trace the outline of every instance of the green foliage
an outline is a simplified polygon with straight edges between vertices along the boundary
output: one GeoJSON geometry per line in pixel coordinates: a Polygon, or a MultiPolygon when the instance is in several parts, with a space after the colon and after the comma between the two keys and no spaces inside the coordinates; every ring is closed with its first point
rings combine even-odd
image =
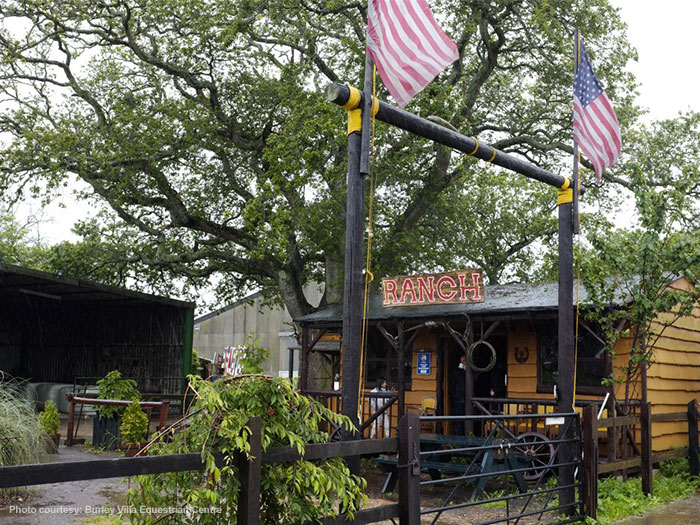
{"type": "MultiPolygon", "coordinates": [[[[82,196],[105,206],[110,212],[77,227],[86,245],[67,248],[51,260],[70,263],[71,269],[105,280],[132,278],[139,286],[179,292],[172,276],[186,277],[187,286],[204,286],[218,276],[217,291],[222,302],[257,287],[270,297],[280,297],[294,317],[313,309],[303,295],[303,284],[325,280],[327,295],[338,300],[343,266],[345,180],[347,148],[343,111],[325,101],[321,91],[328,82],[360,83],[364,60],[365,9],[355,4],[300,3],[287,0],[213,1],[143,0],[127,10],[105,3],[70,0],[48,0],[39,3],[10,0],[0,15],[0,89],[8,100],[1,110],[0,190],[8,194],[36,193],[48,198],[76,176],[90,187],[82,196]]],[[[440,116],[462,132],[554,171],[570,170],[572,27],[586,27],[586,46],[624,127],[636,120],[639,110],[633,104],[635,82],[624,66],[634,55],[616,10],[603,0],[521,1],[444,0],[432,6],[449,35],[460,45],[460,58],[408,106],[413,113],[440,116]]],[[[473,264],[483,265],[491,281],[528,278],[541,258],[537,244],[552,236],[555,192],[480,164],[378,122],[373,170],[376,185],[374,256],[376,276],[473,264]]],[[[378,97],[388,98],[380,81],[378,97]]],[[[598,191],[601,202],[610,198],[598,191]]]]}
{"type": "MultiPolygon", "coordinates": [[[[191,376],[191,387],[196,395],[185,425],[175,434],[170,442],[155,442],[149,450],[155,454],[186,453],[201,453],[207,472],[188,472],[138,477],[138,487],[129,492],[127,500],[130,505],[153,507],[186,506],[220,508],[220,513],[174,514],[168,517],[170,523],[234,523],[239,488],[238,472],[234,458],[237,453],[250,454],[248,419],[254,415],[262,418],[262,451],[279,446],[292,446],[302,453],[307,443],[322,443],[328,441],[327,420],[348,429],[352,426],[348,419],[331,412],[315,401],[294,391],[288,381],[278,378],[242,375],[213,383],[191,376]],[[222,452],[225,464],[216,466],[213,451],[222,452]]],[[[364,479],[351,475],[340,457],[312,462],[306,461],[263,465],[260,504],[261,524],[302,523],[338,513],[339,505],[352,512],[363,499],[364,479]]],[[[163,516],[136,513],[128,516],[132,523],[153,523],[163,516]]]]}
{"type": "Polygon", "coordinates": [[[694,151],[700,154],[700,150],[692,137],[700,131],[700,115],[687,114],[674,121],[664,121],[637,132],[629,157],[622,161],[619,169],[629,177],[640,227],[614,230],[611,224],[588,235],[590,246],[584,258],[582,278],[592,307],[586,316],[604,328],[610,352],[623,327],[628,330],[632,341],[632,350],[629,361],[616,377],[617,381],[626,383],[625,400],[638,397],[633,390],[642,367],[654,362],[653,350],[655,343],[668,327],[680,317],[689,314],[700,298],[700,287],[671,287],[679,277],[686,277],[692,285],[700,279],[700,230],[697,226],[700,215],[700,190],[697,183],[697,163],[689,165],[694,151]],[[669,148],[679,154],[669,156],[663,148],[669,148]],[[669,162],[658,161],[661,154],[669,162]],[[611,305],[623,305],[618,308],[610,308],[611,305]]]}
{"type": "MultiPolygon", "coordinates": [[[[632,478],[625,482],[613,477],[600,480],[598,484],[598,523],[607,524],[632,515],[640,515],[654,508],[678,499],[688,498],[700,488],[700,478],[690,478],[687,472],[671,476],[657,474],[653,478],[653,496],[645,496],[641,490],[641,478],[632,478]]],[[[680,470],[677,465],[672,467],[672,470],[680,470]]]]}
{"type": "Polygon", "coordinates": [[[58,431],[60,421],[59,420],[59,415],[56,407],[53,401],[49,400],[45,402],[45,407],[43,411],[39,413],[39,424],[43,432],[50,435],[56,434],[58,431]]]}
{"type": "Polygon", "coordinates": [[[270,352],[266,349],[260,346],[258,339],[248,341],[250,342],[246,346],[246,352],[245,357],[240,361],[245,374],[259,374],[265,372],[263,365],[271,356],[270,352]]]}
{"type": "MultiPolygon", "coordinates": [[[[107,374],[104,378],[97,381],[98,391],[98,397],[101,399],[136,401],[140,401],[140,394],[136,387],[136,381],[129,379],[121,379],[121,373],[117,370],[113,370],[107,374]]],[[[125,407],[113,406],[99,405],[97,410],[101,418],[115,417],[124,413],[125,407]]]]}
{"type": "Polygon", "coordinates": [[[146,439],[148,430],[148,417],[141,408],[138,401],[134,401],[126,409],[121,418],[120,431],[121,439],[123,443],[141,443],[146,439]]]}
{"type": "MultiPolygon", "coordinates": [[[[35,413],[33,404],[25,399],[19,385],[6,381],[1,381],[0,389],[0,466],[18,465],[36,463],[46,452],[44,441],[40,438],[41,430],[35,413]]],[[[22,489],[0,489],[0,499],[18,493],[22,489]]]]}

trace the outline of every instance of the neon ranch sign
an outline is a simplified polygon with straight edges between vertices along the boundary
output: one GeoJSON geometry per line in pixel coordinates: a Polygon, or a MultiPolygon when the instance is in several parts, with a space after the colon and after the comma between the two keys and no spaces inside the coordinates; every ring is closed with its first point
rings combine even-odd
{"type": "Polygon", "coordinates": [[[484,302],[484,295],[482,269],[466,269],[436,274],[419,274],[411,276],[399,276],[382,279],[383,307],[471,303],[484,302]]]}

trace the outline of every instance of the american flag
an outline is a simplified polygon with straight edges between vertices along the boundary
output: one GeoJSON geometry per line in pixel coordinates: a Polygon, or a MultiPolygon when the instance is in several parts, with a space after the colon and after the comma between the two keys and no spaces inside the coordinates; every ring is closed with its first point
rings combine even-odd
{"type": "Polygon", "coordinates": [[[581,42],[581,59],[574,80],[574,99],[573,136],[580,149],[593,164],[597,179],[601,178],[603,171],[613,165],[619,156],[621,149],[621,140],[619,124],[613,108],[603,89],[595,76],[584,47],[581,42]]]}
{"type": "Polygon", "coordinates": [[[456,44],[448,37],[435,20],[425,0],[369,0],[368,11],[367,52],[375,64],[387,89],[401,107],[405,106],[414,96],[425,88],[445,67],[453,62],[459,57],[456,44]]]}

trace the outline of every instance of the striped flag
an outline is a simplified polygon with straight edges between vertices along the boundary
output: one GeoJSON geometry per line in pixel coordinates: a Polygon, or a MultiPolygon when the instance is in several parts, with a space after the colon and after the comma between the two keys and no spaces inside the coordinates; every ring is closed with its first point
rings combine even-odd
{"type": "Polygon", "coordinates": [[[459,58],[456,44],[448,37],[435,20],[425,0],[369,0],[368,10],[367,53],[376,65],[385,85],[400,107],[405,106],[415,95],[421,91],[448,65],[459,58]]]}
{"type": "Polygon", "coordinates": [[[616,162],[621,150],[621,138],[619,124],[613,108],[603,89],[594,74],[583,44],[581,42],[581,59],[574,80],[574,97],[573,136],[580,149],[593,164],[597,179],[600,180],[604,170],[610,167],[616,162]]]}

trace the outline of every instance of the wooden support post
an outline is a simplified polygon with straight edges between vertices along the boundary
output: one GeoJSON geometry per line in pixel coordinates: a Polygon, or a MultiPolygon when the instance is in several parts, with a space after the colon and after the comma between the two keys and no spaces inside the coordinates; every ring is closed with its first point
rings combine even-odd
{"type": "MultiPolygon", "coordinates": [[[[472,402],[474,391],[474,373],[470,366],[467,363],[465,373],[465,415],[469,416],[474,414],[473,401],[472,402]]],[[[466,327],[465,334],[467,338],[466,343],[463,349],[465,353],[474,341],[474,330],[471,317],[467,317],[468,326],[466,327]]],[[[474,424],[472,420],[465,420],[464,429],[465,436],[473,434],[474,430],[473,426],[474,424]]],[[[476,423],[482,425],[482,435],[483,433],[483,423],[476,423]]]]}
{"type": "MultiPolygon", "coordinates": [[[[573,410],[574,369],[573,282],[573,229],[572,202],[560,202],[559,207],[559,214],[558,235],[559,239],[558,328],[558,374],[557,385],[558,409],[560,413],[567,413],[573,410]]],[[[574,448],[572,443],[560,443],[558,459],[560,463],[568,463],[574,460],[574,448]]],[[[559,468],[559,484],[567,486],[574,484],[574,469],[571,465],[559,468]]],[[[573,505],[568,508],[564,508],[564,512],[573,512],[574,488],[559,491],[560,505],[566,506],[573,505]]],[[[569,425],[563,425],[561,429],[559,439],[571,439],[573,435],[573,428],[569,425]]]]}
{"type": "Polygon", "coordinates": [[[399,418],[405,415],[405,384],[406,380],[405,375],[405,362],[406,358],[405,337],[404,325],[402,321],[397,322],[398,334],[397,333],[398,366],[398,414],[399,418]]]}
{"type": "Polygon", "coordinates": [[[302,337],[300,355],[299,378],[298,388],[303,394],[308,388],[308,368],[309,328],[305,326],[302,329],[302,337]]]}
{"type": "MultiPolygon", "coordinates": [[[[445,362],[446,342],[444,339],[440,338],[437,343],[437,352],[436,375],[437,386],[436,393],[436,414],[441,416],[446,415],[444,397],[444,370],[445,362]]],[[[439,420],[436,424],[436,432],[440,434],[444,432],[443,422],[439,420]]]]}
{"type": "Polygon", "coordinates": [[[70,447],[73,443],[74,432],[75,410],[75,403],[72,397],[69,401],[69,409],[67,431],[67,435],[66,439],[65,444],[70,447]]]}
{"type": "MultiPolygon", "coordinates": [[[[167,425],[167,418],[169,406],[169,402],[163,400],[160,404],[159,424],[158,431],[162,433],[165,429],[167,425]]],[[[150,412],[149,414],[149,422],[150,420],[150,412]]]]}
{"type": "Polygon", "coordinates": [[[640,424],[641,428],[641,463],[642,489],[645,495],[653,495],[652,462],[652,445],[651,422],[651,404],[647,402],[641,404],[640,424]]]}
{"type": "MultiPolygon", "coordinates": [[[[342,391],[341,406],[342,414],[349,418],[355,427],[359,428],[358,414],[361,348],[362,314],[362,282],[364,222],[364,180],[359,171],[361,134],[360,130],[351,132],[348,138],[348,161],[346,207],[345,271],[344,282],[342,341],[342,391]]],[[[359,474],[360,457],[352,457],[345,460],[353,474],[359,474]]],[[[361,438],[357,432],[350,434],[343,432],[344,440],[361,438]]]]}
{"type": "Polygon", "coordinates": [[[583,413],[583,444],[584,454],[583,458],[584,476],[584,501],[586,516],[590,517],[595,520],[597,515],[598,477],[598,433],[596,407],[595,405],[589,405],[584,408],[583,413]]]}
{"type": "Polygon", "coordinates": [[[420,424],[419,417],[413,413],[408,413],[400,419],[398,436],[399,442],[399,513],[400,525],[420,525],[420,450],[419,446],[420,440],[420,424]]]}
{"type": "Polygon", "coordinates": [[[250,459],[244,454],[238,454],[238,464],[241,487],[238,500],[237,521],[238,525],[257,525],[259,521],[262,450],[261,442],[262,434],[262,423],[259,417],[249,418],[248,425],[252,433],[249,438],[250,448],[250,459]]]}
{"type": "Polygon", "coordinates": [[[691,477],[700,475],[699,441],[698,432],[698,419],[697,400],[694,399],[688,403],[688,427],[689,453],[688,457],[691,477]]]}

